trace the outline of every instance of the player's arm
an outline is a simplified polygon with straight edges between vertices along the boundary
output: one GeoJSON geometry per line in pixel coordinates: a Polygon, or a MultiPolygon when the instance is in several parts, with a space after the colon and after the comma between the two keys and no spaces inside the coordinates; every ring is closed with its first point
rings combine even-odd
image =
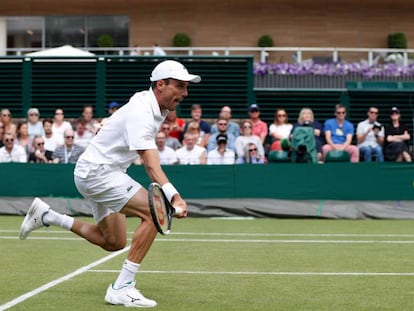
{"type": "Polygon", "coordinates": [[[137,151],[141,158],[142,162],[151,181],[159,183],[162,187],[167,197],[170,201],[174,207],[182,207],[183,213],[177,217],[185,217],[187,214],[187,210],[185,201],[181,197],[179,193],[169,181],[167,177],[161,167],[160,162],[158,151],[155,149],[150,149],[146,150],[141,150],[137,151]]]}

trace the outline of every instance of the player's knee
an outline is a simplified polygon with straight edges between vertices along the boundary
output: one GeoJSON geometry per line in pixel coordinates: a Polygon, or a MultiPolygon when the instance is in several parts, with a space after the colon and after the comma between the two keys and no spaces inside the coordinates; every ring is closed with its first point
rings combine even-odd
{"type": "Polygon", "coordinates": [[[108,251],[117,251],[122,249],[126,247],[126,240],[108,239],[110,240],[107,240],[103,248],[108,251]]]}

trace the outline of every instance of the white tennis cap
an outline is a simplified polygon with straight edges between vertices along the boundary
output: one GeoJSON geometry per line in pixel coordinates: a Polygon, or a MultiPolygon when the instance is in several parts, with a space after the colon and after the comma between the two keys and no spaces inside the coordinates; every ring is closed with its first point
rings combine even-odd
{"type": "Polygon", "coordinates": [[[184,65],[176,61],[171,60],[167,60],[160,63],[156,66],[152,72],[150,79],[152,81],[156,81],[170,78],[182,81],[186,81],[191,82],[198,83],[201,81],[201,77],[197,75],[190,74],[184,65]]]}

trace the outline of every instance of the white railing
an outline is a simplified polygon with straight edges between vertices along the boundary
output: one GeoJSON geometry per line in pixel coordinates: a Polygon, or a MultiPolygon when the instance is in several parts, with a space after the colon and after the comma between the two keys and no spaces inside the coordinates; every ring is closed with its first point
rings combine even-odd
{"type": "MultiPolygon", "coordinates": [[[[350,48],[316,47],[273,47],[269,48],[249,47],[161,47],[169,55],[187,55],[191,56],[202,55],[225,56],[250,55],[255,56],[255,61],[259,61],[264,63],[273,60],[275,62],[301,63],[309,59],[316,59],[319,57],[329,58],[332,62],[345,61],[343,62],[354,61],[365,61],[370,65],[376,64],[377,62],[388,58],[393,57],[392,61],[397,61],[402,65],[408,65],[413,62],[410,57],[414,57],[414,49],[394,49],[372,48],[350,48]]],[[[102,48],[95,47],[83,48],[98,55],[108,53],[119,55],[130,55],[136,48],[126,47],[102,48]]],[[[27,53],[41,50],[43,49],[25,48],[7,48],[2,54],[22,56],[27,53]]],[[[140,55],[149,56],[153,54],[153,47],[140,47],[140,55]]]]}

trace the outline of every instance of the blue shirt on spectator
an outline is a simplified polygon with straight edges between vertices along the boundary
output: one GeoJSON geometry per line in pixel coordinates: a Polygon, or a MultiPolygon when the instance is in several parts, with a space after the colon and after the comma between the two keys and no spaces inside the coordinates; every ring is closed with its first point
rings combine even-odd
{"type": "Polygon", "coordinates": [[[354,125],[350,122],[346,120],[344,120],[344,122],[341,127],[338,123],[336,118],[333,118],[326,121],[324,127],[325,132],[330,131],[331,133],[331,138],[333,143],[336,144],[344,144],[346,140],[347,135],[352,134],[350,135],[354,135],[354,125]]]}

